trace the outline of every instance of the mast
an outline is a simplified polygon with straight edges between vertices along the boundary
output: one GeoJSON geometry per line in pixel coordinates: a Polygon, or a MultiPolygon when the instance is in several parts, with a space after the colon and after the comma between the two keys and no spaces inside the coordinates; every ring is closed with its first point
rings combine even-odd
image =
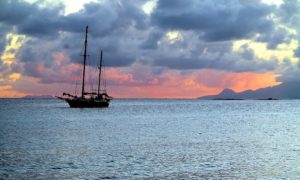
{"type": "Polygon", "coordinates": [[[87,55],[87,44],[88,26],[86,26],[85,40],[84,53],[83,57],[84,57],[83,69],[83,73],[82,86],[82,95],[81,95],[83,99],[85,92],[84,94],[85,79],[85,70],[87,55]]]}
{"type": "Polygon", "coordinates": [[[100,59],[99,70],[99,74],[98,89],[98,97],[100,93],[101,78],[102,63],[103,59],[102,61],[103,57],[103,52],[101,49],[100,59]]]}

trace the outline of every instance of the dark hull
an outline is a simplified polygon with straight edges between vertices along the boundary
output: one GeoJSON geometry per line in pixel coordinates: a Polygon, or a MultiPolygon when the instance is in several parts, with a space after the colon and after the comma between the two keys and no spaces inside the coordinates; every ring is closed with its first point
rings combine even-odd
{"type": "Polygon", "coordinates": [[[109,106],[109,100],[105,100],[99,101],[95,100],[77,99],[65,99],[65,100],[69,105],[72,108],[105,108],[109,106]]]}

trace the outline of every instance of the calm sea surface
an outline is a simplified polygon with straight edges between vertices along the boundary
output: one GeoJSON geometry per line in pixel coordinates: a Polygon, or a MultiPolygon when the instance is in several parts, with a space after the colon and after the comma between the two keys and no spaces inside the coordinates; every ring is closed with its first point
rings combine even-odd
{"type": "Polygon", "coordinates": [[[102,109],[70,109],[65,102],[54,99],[0,99],[0,179],[145,179],[270,179],[300,179],[300,101],[296,100],[286,101],[221,101],[187,100],[113,100],[110,108],[102,109]]]}

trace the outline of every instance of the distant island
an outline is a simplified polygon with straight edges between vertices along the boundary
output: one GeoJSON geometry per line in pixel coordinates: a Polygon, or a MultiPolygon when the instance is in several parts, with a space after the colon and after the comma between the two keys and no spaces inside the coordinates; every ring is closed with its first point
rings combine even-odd
{"type": "Polygon", "coordinates": [[[213,95],[200,97],[197,99],[212,100],[242,100],[247,99],[264,100],[268,100],[289,99],[300,99],[300,81],[298,82],[286,82],[276,86],[258,89],[256,90],[247,90],[239,93],[234,91],[230,89],[225,89],[220,93],[217,95],[213,95]]]}
{"type": "Polygon", "coordinates": [[[40,99],[44,99],[53,98],[53,96],[49,95],[35,95],[37,96],[33,95],[25,95],[27,96],[23,96],[22,98],[29,99],[37,99],[35,98],[40,99]]]}

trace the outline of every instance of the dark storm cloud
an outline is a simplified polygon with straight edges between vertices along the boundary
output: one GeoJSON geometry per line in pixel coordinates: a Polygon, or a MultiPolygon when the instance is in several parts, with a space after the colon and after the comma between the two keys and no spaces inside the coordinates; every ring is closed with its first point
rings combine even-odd
{"type": "Polygon", "coordinates": [[[114,31],[123,30],[127,29],[125,27],[133,26],[139,29],[147,27],[143,19],[145,19],[145,14],[137,7],[131,3],[123,3],[121,4],[116,1],[112,1],[108,3],[90,3],[85,5],[83,10],[69,15],[62,18],[61,22],[63,30],[71,32],[82,32],[82,27],[88,24],[93,26],[92,34],[96,36],[103,36],[108,34],[114,31]]]}
{"type": "Polygon", "coordinates": [[[273,28],[272,33],[264,34],[256,40],[269,43],[268,44],[268,49],[276,49],[278,44],[285,43],[289,43],[294,37],[295,39],[294,35],[290,34],[286,29],[282,28],[277,28],[279,29],[274,29],[273,28]]]}
{"type": "Polygon", "coordinates": [[[20,23],[27,19],[31,14],[36,12],[37,11],[37,7],[36,5],[32,5],[23,1],[19,0],[1,0],[0,3],[0,10],[1,8],[0,15],[0,22],[4,22],[11,25],[15,25],[20,23]]]}
{"type": "Polygon", "coordinates": [[[49,8],[39,8],[37,4],[32,4],[19,0],[2,0],[0,3],[0,23],[13,26],[18,33],[33,36],[37,36],[42,37],[52,35],[57,35],[59,27],[60,13],[64,9],[63,5],[60,5],[49,8]]]}
{"type": "MultiPolygon", "coordinates": [[[[232,49],[232,42],[226,41],[227,42],[196,43],[198,40],[189,39],[190,43],[195,45],[193,46],[188,46],[186,50],[182,51],[178,51],[178,48],[172,49],[167,50],[173,53],[153,53],[151,57],[152,57],[150,65],[155,66],[171,69],[183,70],[184,71],[188,70],[207,69],[215,69],[228,71],[235,72],[246,72],[244,71],[259,72],[272,71],[277,69],[279,65],[279,61],[274,57],[271,59],[261,59],[256,56],[253,49],[249,47],[249,45],[245,44],[240,47],[238,51],[232,49]]],[[[160,47],[165,47],[164,42],[160,47]]]]}
{"type": "MultiPolygon", "coordinates": [[[[280,10],[278,13],[278,16],[285,25],[297,31],[297,36],[296,34],[298,41],[298,45],[300,42],[300,4],[298,0],[287,0],[284,2],[285,3],[281,5],[280,10]]],[[[297,47],[299,48],[295,50],[295,56],[299,58],[300,56],[300,47],[297,47]]]]}
{"type": "Polygon", "coordinates": [[[298,47],[294,52],[295,56],[299,58],[300,58],[300,47],[298,47]]]}
{"type": "Polygon", "coordinates": [[[0,58],[5,49],[5,47],[7,44],[8,43],[6,39],[6,35],[10,30],[10,28],[6,26],[0,24],[0,58]]]}
{"type": "Polygon", "coordinates": [[[127,27],[131,25],[139,29],[145,28],[147,25],[144,20],[145,19],[145,15],[142,10],[132,3],[119,3],[118,1],[114,1],[101,3],[96,3],[92,2],[84,5],[83,10],[65,16],[63,13],[65,7],[61,4],[51,7],[46,7],[42,8],[37,5],[39,4],[32,4],[19,0],[11,1],[13,0],[2,0],[0,3],[0,22],[6,24],[15,26],[18,33],[25,34],[25,35],[43,37],[57,35],[59,31],[77,32],[81,33],[83,28],[87,25],[93,25],[93,29],[92,33],[97,36],[103,36],[114,31],[127,27]]]}
{"type": "Polygon", "coordinates": [[[144,49],[157,49],[158,45],[158,41],[163,37],[164,33],[160,31],[153,31],[155,32],[151,32],[146,40],[141,44],[141,48],[144,49]]]}
{"type": "Polygon", "coordinates": [[[241,52],[238,53],[241,55],[242,59],[249,60],[253,60],[255,58],[255,54],[253,50],[253,49],[250,48],[249,45],[245,44],[246,45],[241,46],[241,52]]]}
{"type": "Polygon", "coordinates": [[[277,79],[281,82],[290,82],[299,81],[300,73],[300,62],[297,63],[299,64],[294,64],[290,61],[287,59],[285,59],[283,63],[283,65],[280,74],[282,75],[277,79]]]}
{"type": "Polygon", "coordinates": [[[56,9],[52,8],[54,9],[49,9],[37,10],[35,13],[37,14],[32,14],[28,17],[21,23],[17,25],[16,25],[18,33],[32,36],[36,36],[40,38],[43,37],[53,36],[57,36],[58,32],[61,28],[61,26],[59,22],[57,22],[61,17],[58,15],[61,9],[56,9]]]}
{"type": "Polygon", "coordinates": [[[275,13],[278,13],[278,16],[282,21],[284,23],[287,25],[292,26],[298,26],[299,28],[300,22],[298,21],[300,17],[300,5],[299,0],[285,0],[283,4],[280,7],[279,11],[275,13]]]}
{"type": "Polygon", "coordinates": [[[189,70],[204,69],[202,68],[211,69],[215,69],[231,71],[236,72],[245,72],[249,71],[254,72],[260,72],[274,70],[278,64],[277,58],[269,61],[259,60],[254,61],[254,60],[245,59],[241,56],[227,55],[221,56],[217,56],[213,55],[211,56],[204,56],[196,58],[180,57],[163,57],[153,60],[153,64],[157,66],[167,67],[173,69],[189,70]]]}
{"type": "MultiPolygon", "coordinates": [[[[125,51],[122,55],[118,53],[108,52],[104,50],[103,57],[103,61],[107,67],[123,67],[130,66],[134,61],[135,63],[135,57],[129,54],[126,54],[125,51]]],[[[93,66],[98,66],[99,62],[100,55],[100,51],[97,53],[89,53],[88,65],[93,66]]],[[[74,55],[72,59],[73,62],[78,62],[76,63],[82,64],[83,61],[82,56],[74,55]]]]}
{"type": "Polygon", "coordinates": [[[236,0],[226,1],[194,0],[187,1],[183,0],[159,0],[156,8],[151,18],[153,24],[163,29],[188,30],[200,31],[202,33],[201,38],[207,41],[220,41],[238,39],[247,38],[251,37],[254,33],[267,33],[273,28],[274,24],[267,16],[271,13],[274,7],[263,4],[259,0],[249,1],[242,1],[236,0]]]}

